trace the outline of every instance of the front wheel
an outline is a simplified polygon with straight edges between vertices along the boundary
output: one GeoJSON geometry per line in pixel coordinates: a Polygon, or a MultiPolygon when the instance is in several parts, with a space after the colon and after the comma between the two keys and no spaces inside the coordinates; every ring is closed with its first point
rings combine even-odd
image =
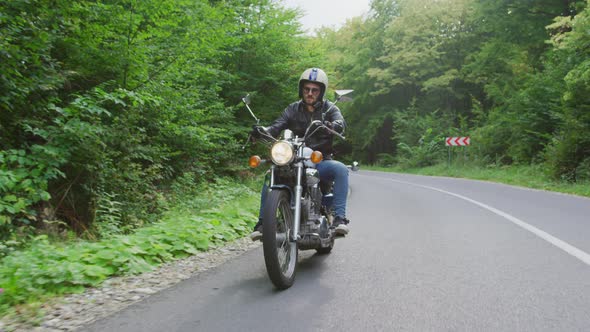
{"type": "Polygon", "coordinates": [[[294,223],[294,219],[293,212],[291,208],[289,192],[284,190],[273,190],[268,193],[262,214],[263,224],[263,234],[262,238],[264,255],[267,272],[273,284],[280,289],[287,289],[294,283],[298,254],[297,242],[291,241],[294,223]]]}

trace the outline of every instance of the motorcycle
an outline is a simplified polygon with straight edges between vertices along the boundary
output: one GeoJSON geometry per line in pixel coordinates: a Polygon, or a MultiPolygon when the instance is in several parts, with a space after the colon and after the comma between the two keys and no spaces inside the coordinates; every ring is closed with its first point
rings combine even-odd
{"type": "MultiPolygon", "coordinates": [[[[307,140],[320,130],[326,130],[344,140],[346,138],[326,125],[321,120],[315,120],[310,123],[303,137],[298,137],[289,130],[285,130],[279,140],[272,137],[260,123],[249,106],[251,99],[247,96],[242,99],[257,125],[253,126],[261,139],[270,145],[270,158],[266,161],[257,156],[250,157],[249,162],[250,167],[255,168],[266,163],[270,163],[269,178],[269,186],[261,216],[262,220],[262,239],[265,264],[270,281],[279,289],[287,289],[293,285],[297,268],[298,250],[315,250],[319,254],[329,254],[334,247],[336,235],[335,231],[330,227],[333,221],[331,183],[320,183],[320,177],[315,165],[323,160],[321,151],[314,151],[306,145],[307,140]]],[[[345,96],[354,90],[337,90],[334,105],[339,101],[348,101],[352,99],[345,96]]],[[[358,162],[349,167],[354,170],[358,169],[358,162]]],[[[329,112],[329,108],[322,116],[329,112]]]]}

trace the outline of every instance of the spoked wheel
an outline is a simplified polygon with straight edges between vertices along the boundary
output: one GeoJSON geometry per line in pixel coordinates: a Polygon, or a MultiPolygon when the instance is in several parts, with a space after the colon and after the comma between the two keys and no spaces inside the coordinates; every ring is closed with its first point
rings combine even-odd
{"type": "Polygon", "coordinates": [[[293,232],[294,218],[291,208],[289,193],[284,190],[273,190],[268,193],[263,212],[263,234],[262,238],[264,255],[267,272],[273,284],[280,289],[286,289],[292,286],[295,278],[298,253],[297,243],[289,240],[293,232]]]}

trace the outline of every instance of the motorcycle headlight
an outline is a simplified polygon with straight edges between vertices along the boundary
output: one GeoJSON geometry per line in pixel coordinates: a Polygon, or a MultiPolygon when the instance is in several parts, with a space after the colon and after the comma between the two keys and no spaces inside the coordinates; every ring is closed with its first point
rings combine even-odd
{"type": "Polygon", "coordinates": [[[286,165],[292,161],[294,157],[294,151],[292,147],[288,142],[282,141],[278,141],[272,146],[271,151],[271,158],[273,162],[277,165],[282,166],[286,165]]]}

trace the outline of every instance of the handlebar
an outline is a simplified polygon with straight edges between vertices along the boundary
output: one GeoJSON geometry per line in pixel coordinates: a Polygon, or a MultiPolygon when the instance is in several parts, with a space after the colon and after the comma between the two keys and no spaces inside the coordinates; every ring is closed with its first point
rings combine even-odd
{"type": "Polygon", "coordinates": [[[345,136],[344,136],[332,129],[325,125],[322,121],[318,120],[313,120],[310,124],[305,133],[305,138],[311,137],[315,132],[321,128],[323,128],[327,130],[331,133],[335,135],[344,140],[345,140],[345,136]],[[318,127],[308,135],[309,130],[315,125],[318,127]]]}
{"type": "MultiPolygon", "coordinates": [[[[255,125],[252,129],[257,131],[261,140],[269,142],[273,141],[277,141],[278,140],[271,135],[270,134],[265,127],[257,125],[255,125]]],[[[252,134],[250,134],[246,142],[242,148],[242,150],[245,150],[246,146],[251,142],[249,141],[255,142],[255,136],[254,138],[252,134]]]]}
{"type": "MultiPolygon", "coordinates": [[[[317,131],[323,128],[332,134],[344,140],[347,139],[343,135],[325,125],[321,120],[313,120],[307,128],[303,138],[299,138],[303,141],[314,135],[317,131]],[[310,132],[315,125],[315,129],[310,132]]],[[[261,139],[268,142],[277,141],[277,139],[270,135],[266,129],[266,128],[262,126],[257,125],[253,127],[259,134],[261,139]]],[[[242,148],[244,150],[245,148],[252,139],[252,135],[249,135],[248,139],[246,143],[242,148]]]]}

